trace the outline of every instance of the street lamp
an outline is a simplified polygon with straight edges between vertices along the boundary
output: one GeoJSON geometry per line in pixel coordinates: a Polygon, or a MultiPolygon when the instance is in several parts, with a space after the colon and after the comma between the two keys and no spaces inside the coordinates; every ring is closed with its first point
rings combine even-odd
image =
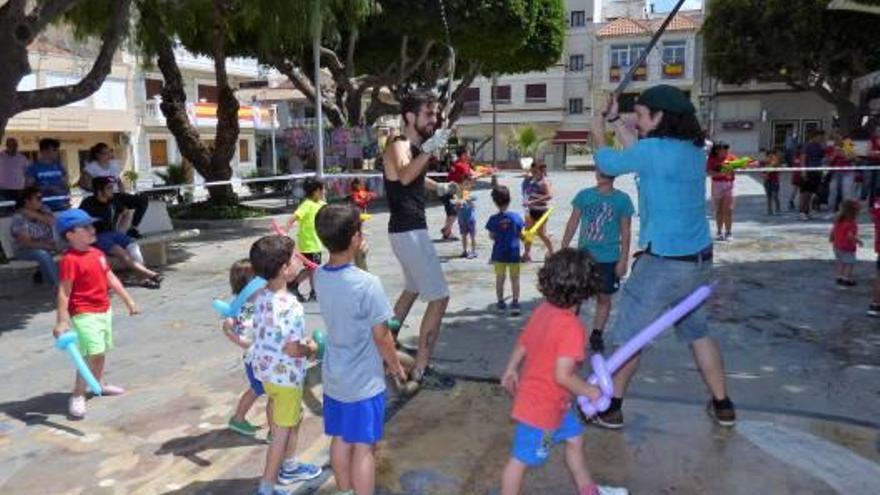
{"type": "Polygon", "coordinates": [[[277,121],[277,117],[278,105],[274,103],[270,105],[270,113],[271,121],[270,119],[271,139],[272,165],[273,175],[278,175],[277,166],[277,160],[276,139],[275,126],[277,121]]]}

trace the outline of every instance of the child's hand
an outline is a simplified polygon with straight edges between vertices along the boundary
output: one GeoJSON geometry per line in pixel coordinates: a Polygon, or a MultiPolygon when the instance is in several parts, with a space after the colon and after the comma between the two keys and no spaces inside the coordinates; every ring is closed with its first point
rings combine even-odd
{"type": "Polygon", "coordinates": [[[518,384],[518,373],[514,370],[506,370],[503,375],[501,380],[501,384],[511,395],[515,395],[518,384]]]}
{"type": "Polygon", "coordinates": [[[628,260],[624,259],[620,259],[616,264],[615,269],[615,273],[618,278],[623,278],[627,274],[628,268],[628,260]]]}
{"type": "Polygon", "coordinates": [[[317,359],[318,346],[317,342],[313,339],[309,337],[306,342],[305,346],[307,350],[307,356],[311,359],[317,359]]]}
{"type": "Polygon", "coordinates": [[[405,383],[407,380],[407,373],[402,363],[398,362],[397,369],[393,369],[389,366],[387,370],[389,375],[390,375],[401,383],[405,383]]]}
{"type": "Polygon", "coordinates": [[[228,317],[223,319],[222,323],[222,327],[224,331],[229,332],[233,332],[234,330],[235,325],[235,321],[232,317],[228,317]]]}
{"type": "Polygon", "coordinates": [[[283,352],[290,357],[297,358],[305,357],[308,355],[309,349],[307,346],[300,342],[293,341],[289,342],[283,346],[282,351],[283,352]]]}
{"type": "Polygon", "coordinates": [[[132,316],[137,315],[141,313],[141,311],[138,305],[133,301],[131,301],[128,305],[129,315],[132,316]]]}
{"type": "Polygon", "coordinates": [[[67,331],[67,325],[57,324],[53,329],[52,333],[54,338],[56,339],[58,338],[67,331]]]}
{"type": "Polygon", "coordinates": [[[594,402],[598,400],[602,395],[601,389],[598,386],[588,385],[588,387],[586,390],[587,393],[585,394],[590,400],[594,402]]]}

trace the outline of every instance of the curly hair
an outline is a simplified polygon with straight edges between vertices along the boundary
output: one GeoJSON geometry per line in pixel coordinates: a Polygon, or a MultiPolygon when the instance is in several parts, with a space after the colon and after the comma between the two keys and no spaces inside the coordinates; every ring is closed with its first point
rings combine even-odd
{"type": "Polygon", "coordinates": [[[570,308],[596,295],[600,286],[599,276],[593,259],[586,251],[572,248],[566,248],[560,250],[549,257],[539,271],[538,276],[538,289],[548,302],[559,308],[570,308]]]}

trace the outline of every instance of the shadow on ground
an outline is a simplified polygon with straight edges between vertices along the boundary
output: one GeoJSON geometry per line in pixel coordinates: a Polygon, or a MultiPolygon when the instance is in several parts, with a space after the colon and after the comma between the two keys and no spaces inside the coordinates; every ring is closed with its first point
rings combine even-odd
{"type": "Polygon", "coordinates": [[[68,393],[49,393],[20,401],[8,402],[0,404],[0,413],[19,421],[29,427],[34,426],[43,426],[81,437],[85,435],[81,430],[56,422],[52,418],[67,418],[68,400],[70,396],[68,393]]]}
{"type": "Polygon", "coordinates": [[[172,439],[162,444],[153,454],[158,455],[171,455],[184,458],[201,467],[208,467],[212,463],[199,455],[203,452],[209,450],[225,449],[261,445],[265,445],[264,441],[236,433],[226,429],[214,430],[195,435],[184,436],[172,439]]]}

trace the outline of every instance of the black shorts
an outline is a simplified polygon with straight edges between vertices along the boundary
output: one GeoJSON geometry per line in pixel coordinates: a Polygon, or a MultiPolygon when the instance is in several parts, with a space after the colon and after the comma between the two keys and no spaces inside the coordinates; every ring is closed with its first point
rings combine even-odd
{"type": "Polygon", "coordinates": [[[536,222],[547,212],[547,209],[529,209],[529,215],[535,223],[536,222]]]}
{"type": "Polygon", "coordinates": [[[778,193],[780,189],[780,182],[765,181],[764,184],[765,193],[767,194],[778,193]]]}
{"type": "Polygon", "coordinates": [[[441,200],[444,207],[445,215],[449,217],[457,216],[457,212],[454,204],[453,203],[453,194],[449,194],[441,197],[441,200]]]}
{"type": "Polygon", "coordinates": [[[822,182],[822,172],[807,172],[803,178],[802,177],[800,188],[802,192],[811,193],[815,194],[818,193],[822,182]]]}
{"type": "Polygon", "coordinates": [[[618,292],[620,281],[616,274],[616,268],[617,262],[611,262],[609,263],[595,263],[596,269],[600,282],[599,291],[600,293],[609,295],[618,292]]]}

